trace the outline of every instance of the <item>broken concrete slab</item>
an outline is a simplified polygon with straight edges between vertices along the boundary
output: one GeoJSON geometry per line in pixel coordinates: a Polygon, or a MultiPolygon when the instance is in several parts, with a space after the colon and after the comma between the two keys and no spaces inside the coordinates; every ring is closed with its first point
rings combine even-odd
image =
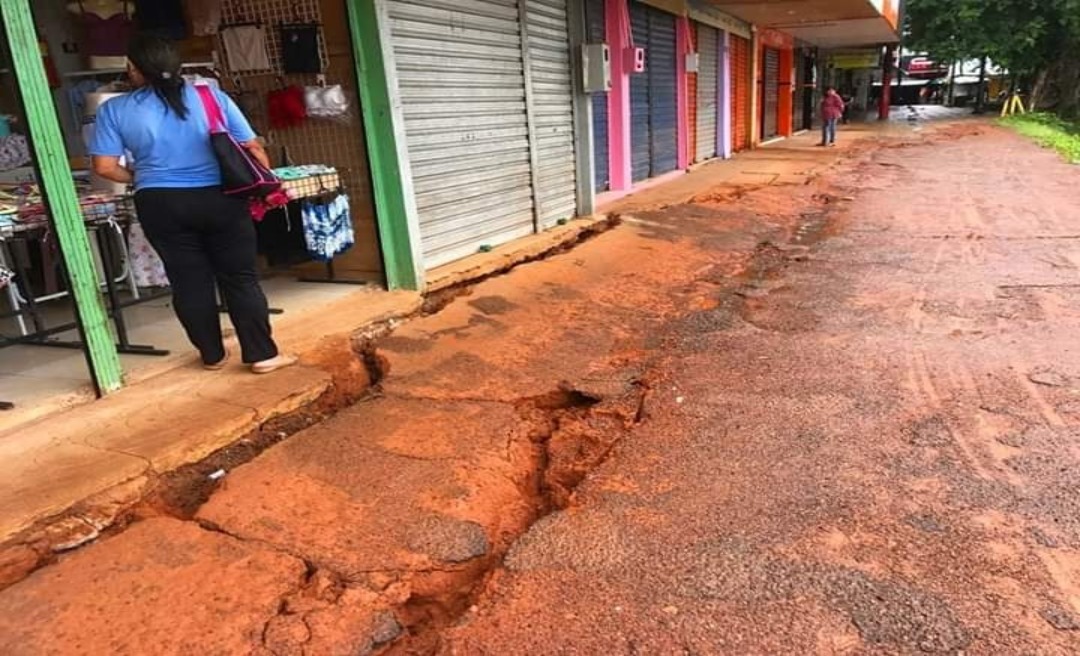
{"type": "Polygon", "coordinates": [[[274,417],[294,411],[322,395],[330,384],[330,375],[318,369],[298,367],[286,376],[256,377],[241,371],[209,375],[201,371],[174,375],[152,387],[131,388],[99,402],[76,408],[39,423],[2,435],[0,451],[0,542],[40,520],[63,511],[79,502],[147,474],[163,473],[186,463],[198,461],[274,417]]]}
{"type": "Polygon", "coordinates": [[[6,539],[39,519],[62,511],[78,501],[138,477],[147,470],[147,462],[139,457],[119,451],[104,450],[75,442],[64,441],[56,444],[39,430],[37,436],[27,436],[23,438],[5,438],[0,442],[0,540],[6,539]]]}
{"type": "Polygon", "coordinates": [[[39,543],[47,524],[73,513],[99,529],[137,502],[158,476],[203,459],[280,416],[290,414],[318,400],[327,406],[349,402],[370,385],[367,371],[350,338],[362,327],[395,321],[419,311],[422,300],[418,292],[364,292],[359,301],[355,295],[326,304],[317,312],[287,316],[275,325],[275,335],[283,347],[300,355],[304,365],[275,376],[254,377],[238,363],[221,372],[206,372],[181,353],[167,361],[168,371],[150,379],[141,371],[130,386],[102,400],[54,413],[31,423],[18,423],[17,417],[0,427],[0,544],[14,540],[39,543]]]}
{"type": "Polygon", "coordinates": [[[368,573],[453,569],[491,553],[491,544],[526,524],[536,510],[524,491],[534,470],[530,427],[510,404],[441,402],[422,399],[378,398],[360,404],[323,424],[300,433],[229,474],[222,486],[196,516],[198,520],[245,539],[257,540],[292,553],[302,553],[318,567],[328,569],[347,582],[363,581],[368,573]]]}
{"type": "Polygon", "coordinates": [[[97,653],[152,654],[251,654],[253,645],[261,644],[265,625],[277,614],[283,598],[300,588],[307,572],[302,560],[205,530],[195,524],[171,519],[152,519],[134,525],[124,533],[77,552],[0,593],[0,652],[8,655],[97,653]]]}

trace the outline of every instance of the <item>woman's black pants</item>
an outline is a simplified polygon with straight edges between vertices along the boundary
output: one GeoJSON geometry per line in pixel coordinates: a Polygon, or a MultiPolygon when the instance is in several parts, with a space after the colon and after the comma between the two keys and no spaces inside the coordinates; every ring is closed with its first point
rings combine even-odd
{"type": "Polygon", "coordinates": [[[219,187],[203,188],[157,188],[139,190],[134,198],[139,219],[149,240],[162,259],[172,288],[174,309],[190,340],[207,364],[219,363],[225,356],[216,290],[220,290],[240,343],[244,363],[252,363],[274,358],[279,352],[272,338],[267,300],[258,281],[256,262],[256,232],[245,201],[225,196],[219,187]]]}

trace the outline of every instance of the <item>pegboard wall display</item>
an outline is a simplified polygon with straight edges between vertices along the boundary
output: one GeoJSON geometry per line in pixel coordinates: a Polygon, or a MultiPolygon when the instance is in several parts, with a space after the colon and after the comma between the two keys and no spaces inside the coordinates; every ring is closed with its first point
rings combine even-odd
{"type": "Polygon", "coordinates": [[[335,267],[345,276],[381,281],[381,265],[366,148],[358,96],[355,68],[344,0],[224,0],[222,26],[257,23],[265,27],[268,53],[272,66],[271,70],[235,74],[229,71],[220,38],[218,59],[222,64],[222,85],[236,100],[258,133],[266,138],[271,145],[283,147],[291,164],[323,164],[337,169],[341,184],[349,196],[357,244],[335,261],[335,267]],[[341,86],[350,106],[346,115],[331,119],[308,116],[301,124],[277,130],[270,125],[267,104],[268,93],[286,86],[316,86],[322,83],[341,86]],[[323,74],[282,74],[280,38],[280,24],[319,24],[323,74]]]}
{"type": "MultiPolygon", "coordinates": [[[[317,0],[225,0],[222,5],[222,26],[249,24],[260,24],[265,28],[267,52],[271,68],[265,71],[228,72],[228,76],[278,75],[282,74],[282,49],[281,36],[279,27],[284,24],[322,24],[321,2],[317,0]]],[[[320,58],[324,71],[329,64],[325,38],[319,38],[320,58]]],[[[219,43],[219,47],[224,48],[224,44],[219,43]]]]}

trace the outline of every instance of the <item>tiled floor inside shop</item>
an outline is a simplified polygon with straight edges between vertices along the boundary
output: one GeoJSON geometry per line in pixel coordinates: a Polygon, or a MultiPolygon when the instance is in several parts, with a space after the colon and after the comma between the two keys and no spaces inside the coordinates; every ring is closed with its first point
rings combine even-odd
{"type": "MultiPolygon", "coordinates": [[[[0,400],[15,403],[17,407],[46,401],[63,404],[66,396],[74,403],[92,394],[85,356],[81,350],[36,346],[19,345],[0,349],[0,400]]],[[[121,355],[124,371],[129,381],[144,379],[194,359],[195,355],[172,311],[170,297],[166,296],[125,309],[124,314],[132,343],[147,345],[170,351],[169,356],[121,355]]],[[[317,312],[320,306],[359,292],[382,290],[376,286],[300,282],[290,276],[281,276],[264,280],[263,284],[271,305],[285,312],[271,319],[279,321],[309,312],[317,312]]],[[[69,300],[51,301],[45,313],[48,319],[60,323],[71,320],[72,312],[69,300]]],[[[11,319],[1,319],[0,334],[11,337],[18,334],[17,324],[11,319]]],[[[75,331],[58,335],[59,339],[76,339],[75,331]]],[[[7,297],[0,299],[0,312],[8,311],[7,297]]],[[[232,332],[227,317],[223,316],[223,325],[228,335],[232,332]]]]}

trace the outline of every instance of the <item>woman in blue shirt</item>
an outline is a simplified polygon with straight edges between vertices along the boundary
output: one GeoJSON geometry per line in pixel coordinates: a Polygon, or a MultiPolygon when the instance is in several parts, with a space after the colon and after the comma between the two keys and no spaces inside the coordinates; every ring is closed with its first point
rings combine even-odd
{"type": "MultiPolygon", "coordinates": [[[[172,288],[175,312],[207,369],[218,370],[226,365],[230,356],[224,347],[215,288],[221,290],[240,343],[242,359],[256,373],[268,373],[296,363],[296,357],[280,354],[271,334],[267,301],[257,277],[255,229],[245,201],[222,194],[220,168],[211,148],[208,123],[197,90],[180,76],[181,60],[172,43],[157,37],[141,35],[134,38],[129,50],[128,76],[137,90],[106,102],[98,112],[91,153],[94,172],[108,180],[135,184],[135,204],[146,235],[163,260],[172,288]],[[133,162],[123,163],[124,153],[130,153],[133,162]]],[[[229,96],[214,90],[231,135],[266,166],[269,160],[247,120],[229,96]]]]}

